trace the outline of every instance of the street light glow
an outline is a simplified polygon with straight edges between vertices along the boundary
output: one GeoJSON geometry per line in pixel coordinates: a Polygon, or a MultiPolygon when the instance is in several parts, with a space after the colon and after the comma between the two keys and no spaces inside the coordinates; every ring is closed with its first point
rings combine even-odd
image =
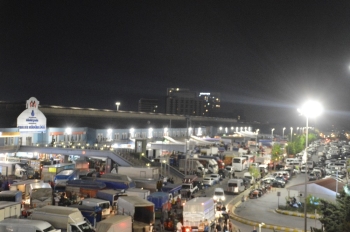
{"type": "Polygon", "coordinates": [[[323,111],[323,107],[319,102],[311,100],[310,100],[306,102],[305,102],[301,109],[298,109],[299,112],[303,115],[309,118],[313,118],[319,116],[323,111]]]}

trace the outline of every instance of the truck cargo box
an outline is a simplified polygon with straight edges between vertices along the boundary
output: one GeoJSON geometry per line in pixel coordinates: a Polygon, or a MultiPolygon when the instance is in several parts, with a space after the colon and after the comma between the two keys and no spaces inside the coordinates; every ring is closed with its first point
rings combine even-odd
{"type": "Polygon", "coordinates": [[[168,202],[169,198],[169,197],[168,193],[162,192],[153,192],[155,193],[151,193],[147,198],[148,201],[152,202],[155,206],[155,210],[161,210],[164,204],[168,202]]]}
{"type": "Polygon", "coordinates": [[[101,232],[132,232],[132,219],[130,216],[122,215],[115,215],[98,223],[96,231],[101,232]]]}

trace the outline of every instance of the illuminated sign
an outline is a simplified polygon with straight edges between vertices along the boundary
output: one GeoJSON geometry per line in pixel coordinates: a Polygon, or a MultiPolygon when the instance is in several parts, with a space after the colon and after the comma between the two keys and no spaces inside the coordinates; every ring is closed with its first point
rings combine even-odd
{"type": "Polygon", "coordinates": [[[39,102],[35,97],[31,97],[26,103],[26,107],[27,109],[25,110],[18,116],[17,121],[17,128],[18,128],[20,132],[42,132],[46,130],[46,118],[42,112],[38,109],[39,103],[39,102]]]}
{"type": "Polygon", "coordinates": [[[199,96],[210,96],[210,93],[199,93],[199,96]]]}

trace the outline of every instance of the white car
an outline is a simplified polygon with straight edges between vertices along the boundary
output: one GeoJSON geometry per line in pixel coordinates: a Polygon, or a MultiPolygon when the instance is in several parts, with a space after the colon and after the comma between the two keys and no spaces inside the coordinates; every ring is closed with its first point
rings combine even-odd
{"type": "Polygon", "coordinates": [[[203,185],[207,186],[211,186],[215,184],[215,182],[214,178],[210,177],[204,177],[202,183],[203,181],[203,185]]]}
{"type": "Polygon", "coordinates": [[[212,177],[214,179],[215,183],[219,183],[221,176],[218,174],[210,174],[209,177],[212,177]]]}
{"type": "Polygon", "coordinates": [[[234,167],[232,166],[225,166],[225,171],[229,174],[233,174],[234,172],[234,167]]]}
{"type": "Polygon", "coordinates": [[[224,190],[221,188],[215,188],[213,197],[214,201],[225,201],[225,197],[224,190]]]}

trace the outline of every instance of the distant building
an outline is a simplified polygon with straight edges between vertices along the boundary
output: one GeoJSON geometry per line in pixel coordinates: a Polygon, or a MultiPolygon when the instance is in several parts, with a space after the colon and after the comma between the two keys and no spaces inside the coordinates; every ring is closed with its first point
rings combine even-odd
{"type": "Polygon", "coordinates": [[[166,113],[171,114],[193,115],[196,116],[216,116],[220,114],[221,104],[221,100],[220,93],[212,92],[200,92],[190,91],[189,89],[179,88],[168,88],[167,91],[166,109],[166,113]]]}
{"type": "Polygon", "coordinates": [[[203,112],[204,106],[203,108],[204,103],[202,98],[197,97],[197,93],[188,89],[178,88],[168,88],[167,90],[166,107],[166,113],[169,114],[189,115],[196,116],[203,116],[203,112]]]}
{"type": "Polygon", "coordinates": [[[158,99],[147,99],[141,98],[138,103],[138,112],[146,112],[157,113],[159,112],[159,108],[158,99]]]}
{"type": "Polygon", "coordinates": [[[220,112],[221,102],[220,93],[208,92],[201,92],[198,94],[198,98],[203,100],[203,112],[201,116],[214,116],[219,114],[220,112]]]}

